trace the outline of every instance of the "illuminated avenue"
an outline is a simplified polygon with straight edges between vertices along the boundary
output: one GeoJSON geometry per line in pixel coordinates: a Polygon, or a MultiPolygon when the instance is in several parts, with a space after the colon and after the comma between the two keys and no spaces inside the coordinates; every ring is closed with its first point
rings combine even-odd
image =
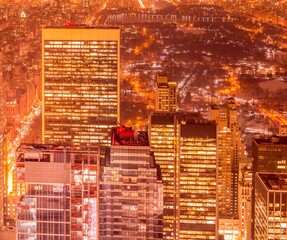
{"type": "MultiPolygon", "coordinates": [[[[241,213],[229,213],[219,208],[220,216],[214,215],[213,209],[209,208],[210,214],[206,219],[192,219],[197,224],[214,224],[216,231],[203,227],[201,233],[187,229],[179,230],[180,223],[189,224],[190,218],[170,210],[179,207],[182,211],[195,216],[204,209],[201,204],[213,206],[213,200],[202,201],[200,191],[210,191],[203,187],[193,195],[199,197],[190,204],[183,191],[193,191],[184,185],[185,181],[205,181],[188,175],[179,180],[168,171],[197,165],[196,159],[190,166],[179,162],[180,157],[189,158],[191,153],[185,141],[195,141],[193,135],[187,136],[180,132],[174,132],[173,138],[184,145],[174,145],[175,152],[168,152],[168,159],[175,159],[175,166],[157,159],[169,146],[160,153],[156,151],[158,144],[167,144],[171,139],[161,142],[166,136],[156,139],[157,131],[169,132],[171,125],[160,124],[149,134],[151,150],[155,153],[155,161],[162,169],[163,199],[170,199],[170,190],[174,196],[182,195],[182,204],[170,201],[166,206],[163,201],[163,239],[195,239],[196,234],[206,234],[212,239],[255,239],[256,234],[260,234],[261,239],[267,239],[267,226],[253,230],[250,219],[256,222],[256,217],[268,213],[262,212],[250,213],[258,206],[263,208],[264,202],[253,199],[261,194],[271,194],[273,187],[268,185],[277,181],[283,186],[284,175],[267,175],[263,180],[263,173],[252,173],[251,157],[255,158],[253,146],[260,146],[260,141],[254,141],[253,137],[265,138],[271,150],[274,144],[282,145],[282,155],[278,156],[277,168],[271,172],[285,172],[287,158],[285,139],[276,141],[271,136],[275,134],[285,136],[287,121],[287,38],[286,1],[277,1],[275,5],[270,1],[233,1],[213,0],[199,1],[193,0],[181,2],[176,0],[158,1],[137,0],[131,1],[119,0],[94,1],[90,0],[18,1],[0,2],[0,33],[2,45],[0,56],[0,65],[2,69],[0,76],[0,126],[1,162],[0,223],[3,227],[0,233],[0,239],[15,239],[18,201],[25,191],[25,186],[16,185],[16,151],[21,143],[44,143],[42,125],[44,111],[43,96],[50,97],[50,109],[55,109],[55,105],[56,91],[52,86],[53,93],[44,92],[42,72],[48,68],[55,69],[54,60],[43,66],[42,29],[48,26],[55,26],[69,29],[90,27],[120,29],[120,49],[117,73],[119,77],[117,84],[118,92],[110,95],[110,106],[99,103],[99,108],[108,109],[113,105],[117,106],[117,110],[106,113],[106,117],[111,116],[115,119],[99,128],[112,127],[119,123],[137,130],[152,131],[152,111],[158,111],[158,74],[163,73],[176,84],[177,111],[200,112],[199,125],[208,119],[217,121],[218,126],[223,123],[219,137],[221,156],[216,164],[217,170],[223,177],[216,181],[213,177],[212,162],[205,165],[212,183],[218,186],[217,192],[226,190],[226,206],[233,204],[232,209],[241,213]],[[235,144],[233,150],[244,141],[244,146],[239,148],[241,161],[236,163],[236,171],[229,166],[235,161],[225,146],[235,144]],[[238,122],[234,125],[223,124],[230,116],[228,103],[233,98],[238,122]],[[218,117],[211,117],[211,106],[218,106],[218,117]],[[257,191],[254,187],[265,184],[267,191],[257,191]],[[174,178],[174,182],[170,182],[170,178],[174,178]],[[238,205],[243,211],[237,210],[238,205]],[[169,214],[177,218],[172,219],[169,214]]],[[[271,223],[282,227],[274,227],[269,233],[281,232],[280,239],[284,239],[287,223],[286,219],[279,222],[271,223]]],[[[49,128],[47,139],[65,134],[60,128],[49,128]]],[[[183,128],[182,116],[175,114],[172,129],[183,128]]],[[[104,132],[94,137],[106,143],[111,141],[103,137],[104,132]]],[[[160,238],[159,229],[153,221],[156,237],[160,238]]],[[[54,113],[48,113],[53,126],[55,126],[54,113]]],[[[55,113],[64,115],[69,111],[62,108],[55,113]]],[[[157,184],[153,190],[157,195],[160,188],[157,184]]],[[[87,127],[84,139],[91,133],[87,127]]],[[[84,93],[71,93],[72,98],[84,93]]],[[[187,125],[198,120],[187,120],[187,125]]],[[[89,226],[89,232],[98,231],[89,226]]],[[[28,198],[21,203],[30,204],[28,198]]],[[[74,225],[76,234],[81,234],[74,225]]],[[[62,85],[58,91],[64,91],[62,85]]],[[[62,135],[62,139],[70,137],[62,135]]],[[[107,162],[106,169],[110,168],[107,162]]],[[[153,181],[159,181],[156,177],[153,181]]]]}

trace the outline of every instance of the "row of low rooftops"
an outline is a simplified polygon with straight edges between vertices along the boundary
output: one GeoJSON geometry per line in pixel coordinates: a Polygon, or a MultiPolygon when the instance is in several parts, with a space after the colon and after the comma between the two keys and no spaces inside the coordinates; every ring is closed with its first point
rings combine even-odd
{"type": "MultiPolygon", "coordinates": [[[[172,112],[155,112],[151,115],[151,119],[150,119],[152,127],[159,128],[166,125],[173,127],[177,124],[181,124],[181,137],[203,137],[216,138],[216,125],[215,121],[209,121],[204,119],[200,113],[172,112]]],[[[133,145],[144,146],[149,146],[148,131],[135,131],[130,127],[126,127],[122,125],[112,128],[111,135],[111,145],[124,145],[129,146],[133,145]]],[[[99,146],[81,146],[81,148],[73,146],[60,144],[21,144],[17,151],[64,151],[99,152],[99,146]]],[[[254,138],[255,143],[261,145],[271,145],[275,144],[280,145],[287,145],[287,136],[271,136],[265,137],[254,138]]],[[[157,129],[160,131],[164,131],[164,129],[157,129]]]]}
{"type": "MultiPolygon", "coordinates": [[[[182,126],[186,125],[186,127],[182,130],[183,134],[190,132],[190,134],[198,135],[200,131],[205,131],[205,135],[206,134],[210,133],[210,137],[214,137],[216,125],[214,121],[209,121],[204,119],[200,113],[192,113],[170,112],[155,112],[151,117],[151,123],[155,125],[168,124],[174,125],[176,122],[181,124],[182,126]]],[[[147,131],[138,131],[132,130],[132,127],[126,127],[122,125],[112,128],[111,135],[111,145],[130,145],[149,146],[148,133],[147,131]]],[[[59,144],[21,144],[17,151],[64,151],[99,151],[99,146],[81,146],[81,148],[74,146],[59,144]]]]}

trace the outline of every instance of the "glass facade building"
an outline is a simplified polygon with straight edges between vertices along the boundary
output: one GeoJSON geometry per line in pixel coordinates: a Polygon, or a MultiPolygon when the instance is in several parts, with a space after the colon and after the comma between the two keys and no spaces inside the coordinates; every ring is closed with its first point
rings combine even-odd
{"type": "Polygon", "coordinates": [[[154,157],[150,150],[147,132],[137,132],[123,126],[112,129],[112,143],[106,154],[106,158],[102,171],[101,179],[100,216],[100,240],[124,239],[127,240],[145,240],[162,239],[162,224],[163,194],[161,177],[159,168],[155,163],[154,157]]]}
{"type": "Polygon", "coordinates": [[[120,107],[119,100],[119,85],[120,29],[101,29],[83,26],[70,26],[65,28],[53,28],[47,27],[42,30],[42,61],[43,97],[43,120],[42,118],[43,134],[42,139],[44,143],[63,144],[67,144],[76,146],[100,144],[102,146],[108,145],[110,137],[110,129],[116,126],[119,121],[119,111],[120,107]]]}
{"type": "Polygon", "coordinates": [[[200,114],[196,113],[187,113],[155,112],[150,115],[150,134],[151,148],[155,155],[156,163],[160,165],[164,187],[164,200],[163,213],[164,239],[217,239],[216,180],[217,149],[216,130],[216,122],[204,120],[200,114]]]}
{"type": "Polygon", "coordinates": [[[85,150],[76,150],[72,148],[54,145],[34,145],[21,144],[17,150],[16,177],[17,194],[19,198],[17,212],[17,223],[16,227],[17,239],[41,240],[94,240],[98,239],[99,210],[99,180],[99,148],[89,148],[85,150]]]}

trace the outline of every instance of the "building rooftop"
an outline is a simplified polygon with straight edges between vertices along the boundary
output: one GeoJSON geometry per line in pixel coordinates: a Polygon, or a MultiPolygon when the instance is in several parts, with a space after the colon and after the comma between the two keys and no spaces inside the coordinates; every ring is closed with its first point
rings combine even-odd
{"type": "Polygon", "coordinates": [[[169,88],[169,84],[167,83],[157,83],[157,86],[160,88],[169,88]]]}
{"type": "Polygon", "coordinates": [[[189,121],[184,124],[181,125],[181,135],[182,137],[191,138],[216,138],[216,125],[215,121],[209,121],[195,118],[189,121]]]}
{"type": "Polygon", "coordinates": [[[175,123],[175,118],[181,125],[181,136],[186,137],[191,137],[216,138],[216,125],[215,121],[213,121],[205,120],[200,113],[196,112],[153,112],[151,116],[151,124],[164,125],[174,125],[175,123]]]}
{"type": "Polygon", "coordinates": [[[176,82],[169,79],[166,74],[162,73],[159,73],[157,76],[157,86],[163,88],[161,87],[165,87],[167,88],[171,85],[172,85],[176,86],[176,82]]]}
{"type": "Polygon", "coordinates": [[[178,121],[182,124],[186,124],[201,123],[206,123],[210,121],[204,119],[201,114],[202,113],[196,112],[177,112],[177,117],[178,121]]]}
{"type": "Polygon", "coordinates": [[[217,110],[225,108],[227,108],[231,110],[235,110],[237,109],[236,104],[236,102],[234,98],[228,98],[226,102],[227,103],[221,104],[212,104],[209,106],[211,110],[217,110]]]}
{"type": "Polygon", "coordinates": [[[25,143],[21,143],[17,150],[18,151],[63,151],[65,148],[65,150],[76,151],[74,150],[81,151],[98,151],[100,147],[96,146],[84,146],[78,147],[80,146],[75,146],[60,144],[43,144],[25,143]]]}
{"type": "Polygon", "coordinates": [[[153,112],[151,116],[151,124],[162,124],[167,125],[165,124],[170,124],[174,125],[174,120],[175,116],[177,120],[178,121],[185,124],[186,123],[190,123],[196,120],[194,119],[196,119],[199,121],[204,121],[203,117],[202,116],[199,112],[162,112],[158,111],[160,112],[153,112]]]}
{"type": "Polygon", "coordinates": [[[215,110],[217,110],[221,107],[225,107],[226,109],[226,106],[224,105],[210,105],[210,107],[209,105],[210,109],[215,110]]]}
{"type": "Polygon", "coordinates": [[[264,183],[265,187],[269,190],[278,190],[282,191],[283,190],[287,192],[287,174],[285,173],[257,173],[257,174],[262,182],[264,183]]]}
{"type": "Polygon", "coordinates": [[[176,114],[175,112],[153,112],[151,116],[151,124],[164,125],[168,125],[166,124],[173,125],[174,125],[174,118],[176,114]]]}
{"type": "Polygon", "coordinates": [[[112,131],[112,136],[111,145],[117,145],[136,146],[149,146],[148,136],[148,132],[144,131],[135,131],[130,127],[126,127],[122,125],[121,126],[113,128],[112,131]]]}
{"type": "MultiPolygon", "coordinates": [[[[91,147],[88,146],[84,147],[64,145],[48,144],[37,144],[21,143],[16,152],[21,153],[25,155],[30,156],[31,154],[35,154],[52,152],[56,152],[60,153],[65,151],[68,152],[75,152],[85,154],[90,154],[88,153],[94,154],[98,154],[100,153],[99,146],[95,146],[91,147]]],[[[17,157],[17,162],[23,162],[23,155],[22,157],[19,153],[18,159],[17,157]]],[[[41,157],[37,154],[37,158],[41,157]]]]}
{"type": "Polygon", "coordinates": [[[287,145],[287,136],[274,136],[270,137],[254,138],[254,142],[259,145],[259,144],[274,145],[287,145]]]}
{"type": "Polygon", "coordinates": [[[70,29],[68,28],[75,29],[118,29],[120,28],[112,27],[102,27],[104,26],[99,27],[85,24],[75,23],[67,22],[65,25],[61,26],[45,26],[44,29],[70,29]]]}

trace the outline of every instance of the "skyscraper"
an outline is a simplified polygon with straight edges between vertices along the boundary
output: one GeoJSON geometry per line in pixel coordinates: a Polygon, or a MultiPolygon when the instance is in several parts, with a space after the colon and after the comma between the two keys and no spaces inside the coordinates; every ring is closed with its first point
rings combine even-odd
{"type": "Polygon", "coordinates": [[[216,165],[217,159],[216,125],[214,121],[205,121],[199,113],[173,113],[155,112],[150,115],[150,134],[151,148],[155,156],[156,162],[161,168],[164,187],[164,212],[163,216],[164,232],[164,239],[179,239],[183,240],[192,239],[217,239],[217,225],[216,218],[217,214],[216,205],[216,165]]]}
{"type": "Polygon", "coordinates": [[[99,152],[98,148],[88,148],[84,150],[76,150],[71,147],[66,147],[54,145],[45,145],[21,144],[17,151],[16,174],[16,179],[17,193],[19,197],[17,220],[17,239],[27,239],[31,240],[42,239],[53,239],[94,240],[98,239],[99,210],[99,152]]]}
{"type": "Polygon", "coordinates": [[[119,112],[120,107],[119,98],[119,79],[120,33],[119,29],[100,29],[92,27],[82,26],[78,26],[68,23],[66,27],[53,28],[49,27],[44,28],[42,32],[42,49],[43,109],[43,117],[42,121],[43,130],[42,141],[45,143],[50,143],[71,144],[76,146],[85,145],[92,145],[99,144],[103,147],[109,143],[110,135],[110,129],[116,126],[120,119],[119,112]]]}
{"type": "Polygon", "coordinates": [[[217,184],[218,182],[219,218],[238,218],[238,174],[240,161],[244,159],[244,145],[241,136],[241,130],[238,123],[238,114],[235,99],[229,98],[225,104],[221,105],[216,105],[210,106],[209,112],[210,116],[210,120],[215,120],[218,126],[218,177],[217,184]]]}
{"type": "Polygon", "coordinates": [[[100,240],[126,239],[139,240],[145,239],[147,240],[162,239],[162,211],[163,197],[161,176],[159,167],[155,163],[154,157],[150,149],[147,132],[138,132],[123,126],[112,129],[112,140],[111,147],[107,149],[106,157],[101,178],[100,218],[100,240]]]}
{"type": "Polygon", "coordinates": [[[287,177],[286,173],[266,173],[258,172],[255,176],[255,199],[254,197],[255,205],[254,230],[254,239],[286,239],[287,231],[287,218],[286,220],[287,212],[287,177]]]}
{"type": "Polygon", "coordinates": [[[176,111],[177,98],[176,93],[176,83],[175,81],[171,81],[167,76],[162,74],[158,74],[157,76],[156,95],[156,111],[172,111],[172,112],[176,111]]]}
{"type": "MultiPolygon", "coordinates": [[[[267,136],[269,137],[254,138],[252,144],[253,165],[252,170],[253,171],[252,176],[253,185],[252,196],[253,200],[257,197],[254,195],[256,194],[255,189],[256,173],[258,172],[265,173],[263,172],[276,173],[287,173],[287,136],[271,136],[273,137],[267,136]]],[[[252,226],[252,234],[255,234],[256,222],[255,224],[256,204],[254,200],[252,204],[252,217],[253,221],[252,226]]],[[[254,240],[255,236],[252,236],[254,240]]]]}
{"type": "Polygon", "coordinates": [[[176,117],[175,113],[152,113],[149,120],[150,124],[149,129],[150,142],[151,148],[154,152],[156,163],[160,165],[163,183],[164,186],[163,191],[164,198],[163,215],[163,225],[164,239],[173,239],[175,232],[175,208],[177,203],[175,195],[176,173],[175,171],[176,167],[176,144],[177,132],[175,127],[176,125],[176,117]]]}

